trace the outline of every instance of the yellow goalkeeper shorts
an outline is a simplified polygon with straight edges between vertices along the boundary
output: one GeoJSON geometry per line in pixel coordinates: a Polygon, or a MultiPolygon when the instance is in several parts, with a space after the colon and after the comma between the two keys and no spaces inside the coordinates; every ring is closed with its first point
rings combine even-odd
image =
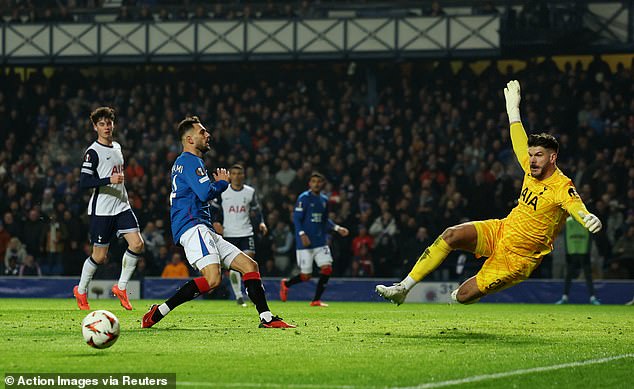
{"type": "Polygon", "coordinates": [[[519,283],[527,279],[533,271],[541,262],[541,258],[537,259],[521,256],[513,252],[501,244],[497,243],[501,241],[504,229],[504,220],[496,219],[472,222],[477,232],[476,256],[488,257],[476,277],[477,286],[482,293],[489,294],[494,293],[519,283]]]}

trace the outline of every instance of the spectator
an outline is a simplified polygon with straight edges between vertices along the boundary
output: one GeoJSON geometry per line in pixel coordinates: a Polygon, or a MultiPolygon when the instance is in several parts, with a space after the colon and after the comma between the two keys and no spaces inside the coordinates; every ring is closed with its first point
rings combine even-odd
{"type": "Polygon", "coordinates": [[[8,247],[11,236],[6,230],[2,221],[0,221],[0,258],[4,259],[6,251],[8,247]]]}
{"type": "Polygon", "coordinates": [[[358,235],[353,239],[352,244],[352,252],[355,257],[360,255],[361,248],[366,247],[370,253],[374,246],[374,238],[370,235],[368,235],[367,229],[365,225],[361,224],[358,228],[358,235]]]}
{"type": "Polygon", "coordinates": [[[187,266],[183,263],[182,258],[180,253],[173,253],[171,259],[170,263],[166,264],[161,275],[162,278],[189,278],[189,270],[187,266]]]}
{"type": "Polygon", "coordinates": [[[24,231],[22,240],[26,247],[26,251],[34,256],[36,260],[43,257],[43,252],[46,236],[46,224],[41,220],[39,209],[34,208],[29,211],[27,220],[24,223],[24,231]]]}
{"type": "Polygon", "coordinates": [[[165,246],[166,243],[164,238],[160,231],[156,229],[154,222],[148,222],[143,230],[142,237],[145,243],[145,247],[146,253],[150,255],[153,259],[158,259],[160,255],[159,251],[161,247],[165,246]]]}
{"type": "Polygon", "coordinates": [[[291,182],[292,182],[296,175],[296,170],[292,169],[288,160],[284,159],[281,164],[280,170],[275,174],[275,178],[277,182],[281,185],[288,187],[291,182]]]}
{"type": "Polygon", "coordinates": [[[24,261],[19,268],[18,276],[22,277],[25,276],[36,276],[41,277],[42,273],[40,267],[33,256],[34,255],[27,254],[24,259],[24,261]]]}
{"type": "Polygon", "coordinates": [[[46,256],[42,262],[45,269],[44,273],[47,274],[61,275],[63,273],[62,256],[64,248],[64,243],[68,235],[68,229],[66,225],[58,222],[56,213],[51,213],[51,214],[46,234],[46,244],[45,242],[46,256]]]}
{"type": "Polygon", "coordinates": [[[274,264],[277,274],[283,274],[287,273],[290,266],[293,246],[293,235],[287,223],[283,221],[278,221],[270,234],[273,241],[274,259],[274,264]]]}
{"type": "MultiPolygon", "coordinates": [[[[10,275],[5,272],[10,269],[10,272],[17,268],[22,264],[27,253],[23,245],[17,237],[12,237],[9,242],[4,258],[5,274],[10,275]]],[[[17,269],[16,272],[17,275],[17,269]]]]}
{"type": "Polygon", "coordinates": [[[433,17],[444,16],[445,12],[442,8],[439,1],[432,1],[430,7],[424,10],[424,15],[433,17]]]}
{"type": "Polygon", "coordinates": [[[617,241],[612,249],[613,257],[609,262],[611,277],[609,278],[629,278],[634,272],[634,225],[631,225],[627,230],[617,241]]]}

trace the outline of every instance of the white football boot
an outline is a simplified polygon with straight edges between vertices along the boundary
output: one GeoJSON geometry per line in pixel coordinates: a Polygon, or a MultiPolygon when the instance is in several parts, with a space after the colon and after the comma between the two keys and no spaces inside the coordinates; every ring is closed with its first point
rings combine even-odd
{"type": "Polygon", "coordinates": [[[409,291],[405,287],[399,283],[396,283],[392,286],[377,285],[375,289],[379,295],[397,305],[401,305],[404,301],[409,291]]]}

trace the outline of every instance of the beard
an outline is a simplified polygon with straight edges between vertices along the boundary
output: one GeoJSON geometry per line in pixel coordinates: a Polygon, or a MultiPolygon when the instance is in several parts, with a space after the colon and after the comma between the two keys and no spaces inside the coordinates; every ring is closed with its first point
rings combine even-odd
{"type": "Polygon", "coordinates": [[[198,147],[197,147],[199,151],[203,152],[201,153],[205,153],[209,151],[210,151],[211,148],[209,144],[207,143],[203,143],[203,144],[198,147]]]}

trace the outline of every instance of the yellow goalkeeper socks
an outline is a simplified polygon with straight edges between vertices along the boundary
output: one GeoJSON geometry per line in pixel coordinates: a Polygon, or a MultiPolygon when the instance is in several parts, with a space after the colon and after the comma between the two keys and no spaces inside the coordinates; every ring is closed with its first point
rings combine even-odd
{"type": "Polygon", "coordinates": [[[440,235],[432,245],[427,248],[419,258],[417,262],[409,273],[408,277],[411,277],[414,281],[419,282],[440,265],[452,250],[452,249],[440,235]]]}

